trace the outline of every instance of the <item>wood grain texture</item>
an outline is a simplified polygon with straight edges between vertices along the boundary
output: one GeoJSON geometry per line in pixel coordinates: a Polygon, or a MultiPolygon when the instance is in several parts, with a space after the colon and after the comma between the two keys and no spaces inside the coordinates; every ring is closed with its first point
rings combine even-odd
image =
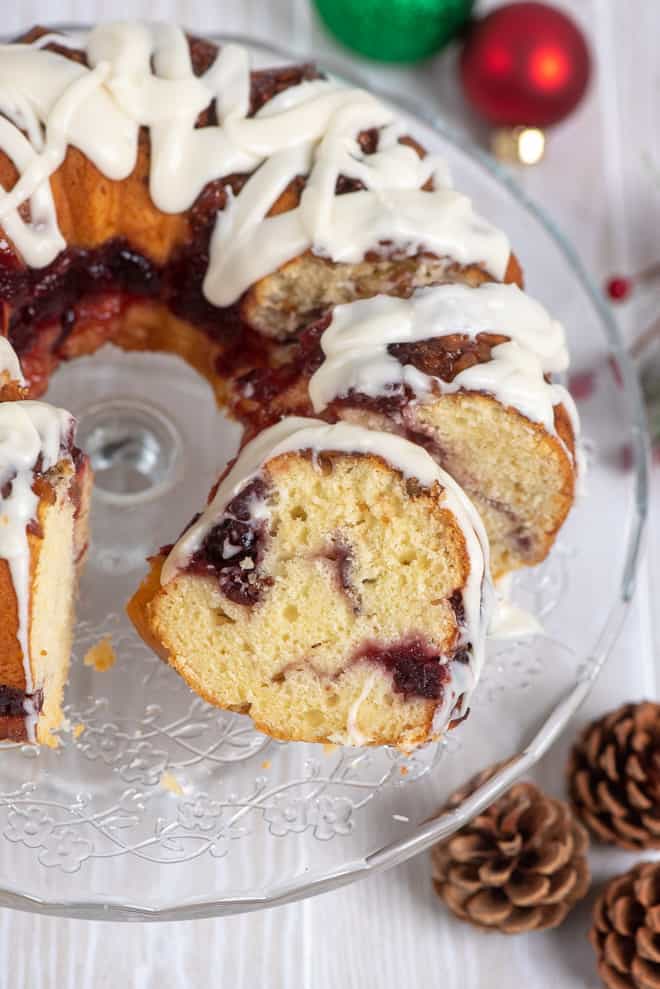
{"type": "MultiPolygon", "coordinates": [[[[507,985],[534,989],[596,989],[598,984],[586,935],[592,896],[577,908],[559,931],[507,939],[478,932],[448,917],[432,893],[428,861],[424,855],[397,870],[317,899],[256,915],[182,924],[138,926],[60,921],[4,911],[0,914],[0,957],[11,960],[11,985],[58,989],[121,987],[177,989],[205,985],[277,989],[393,989],[440,985],[445,989],[498,989],[507,985]]],[[[660,257],[660,67],[656,45],[660,32],[660,4],[649,0],[618,4],[611,0],[554,0],[575,15],[588,34],[599,66],[592,87],[580,110],[553,134],[544,165],[520,177],[528,193],[546,206],[575,243],[583,259],[598,279],[615,270],[634,270],[660,257]]],[[[257,35],[296,48],[300,53],[331,57],[388,89],[436,103],[452,121],[479,136],[482,130],[468,115],[454,81],[455,52],[450,51],[418,68],[387,68],[350,57],[324,34],[305,0],[112,0],[19,0],[3,9],[3,31],[15,32],[33,22],[92,21],[102,16],[175,19],[202,33],[213,30],[257,35]]],[[[653,579],[643,568],[636,600],[614,655],[577,721],[581,724],[621,701],[658,696],[657,665],[660,627],[652,624],[652,603],[660,591],[660,493],[656,489],[650,543],[653,579]]],[[[561,740],[537,770],[538,782],[552,792],[561,793],[568,738],[561,740]]],[[[629,866],[630,856],[604,851],[591,857],[596,881],[629,866]]],[[[629,335],[642,328],[658,296],[644,296],[621,317],[629,335]]],[[[3,965],[0,981],[9,978],[3,965]]]]}

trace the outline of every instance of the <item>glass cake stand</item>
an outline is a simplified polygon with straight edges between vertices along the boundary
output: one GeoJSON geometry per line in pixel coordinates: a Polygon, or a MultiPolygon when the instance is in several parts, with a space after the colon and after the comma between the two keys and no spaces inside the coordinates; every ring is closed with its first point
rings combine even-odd
{"type": "MultiPolygon", "coordinates": [[[[514,580],[513,599],[541,616],[545,633],[522,642],[492,643],[470,717],[443,741],[407,757],[388,749],[361,750],[275,742],[254,731],[248,718],[216,710],[192,694],[180,678],[141,644],[122,610],[145,570],[144,557],[177,534],[202,503],[214,476],[236,449],[240,431],[216,410],[209,386],[180,360],[160,355],[124,354],[110,348],[62,368],[53,379],[47,398],[79,415],[81,442],[93,456],[98,478],[92,518],[93,542],[81,589],[73,666],[66,698],[69,724],[56,751],[5,745],[0,753],[0,905],[55,915],[126,921],[175,920],[255,910],[323,892],[400,863],[456,829],[539,759],[586,696],[610,652],[632,593],[645,515],[647,479],[644,418],[636,379],[611,315],[565,239],[504,171],[420,107],[400,106],[417,138],[448,159],[458,186],[472,196],[479,212],[506,230],[525,269],[528,286],[566,325],[572,353],[572,383],[580,408],[590,461],[586,495],[577,503],[548,561],[514,580]],[[450,814],[435,816],[451,790],[491,763],[509,759],[507,768],[450,814]],[[105,636],[111,637],[117,662],[105,672],[83,662],[88,649],[105,636]]],[[[291,56],[247,39],[259,65],[291,56]]]]}

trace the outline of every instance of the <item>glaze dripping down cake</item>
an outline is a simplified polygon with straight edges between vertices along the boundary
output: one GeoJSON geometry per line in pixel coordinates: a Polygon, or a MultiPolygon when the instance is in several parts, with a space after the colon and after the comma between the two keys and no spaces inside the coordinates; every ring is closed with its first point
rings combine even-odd
{"type": "MultiPolygon", "coordinates": [[[[522,272],[505,235],[476,213],[469,199],[453,188],[446,164],[420,146],[391,108],[364,90],[345,86],[307,65],[252,71],[246,49],[197,39],[168,24],[110,23],[76,39],[37,28],[0,52],[0,124],[0,398],[5,502],[14,488],[31,492],[14,530],[22,552],[20,567],[0,538],[0,606],[8,615],[0,641],[0,690],[12,712],[23,710],[21,737],[43,739],[56,724],[67,666],[76,562],[81,552],[90,469],[73,445],[71,417],[35,401],[61,361],[92,353],[108,341],[127,350],[161,350],[181,356],[209,380],[219,403],[245,428],[241,449],[210,495],[209,504],[170,550],[157,553],[128,610],[139,632],[204,697],[221,707],[249,713],[260,729],[282,738],[412,746],[428,741],[465,716],[482,661],[494,576],[543,560],[573,501],[579,424],[570,397],[551,378],[568,363],[562,329],[522,289],[522,272]],[[50,647],[39,638],[48,606],[40,595],[53,554],[62,561],[64,606],[50,647]],[[34,457],[21,458],[17,419],[34,433],[34,457]]],[[[0,736],[18,737],[19,729],[0,718],[0,736]]]]}

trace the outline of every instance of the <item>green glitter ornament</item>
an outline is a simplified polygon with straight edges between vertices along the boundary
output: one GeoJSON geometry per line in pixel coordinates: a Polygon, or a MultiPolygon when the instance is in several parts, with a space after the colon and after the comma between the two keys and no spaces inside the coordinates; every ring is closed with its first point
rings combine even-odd
{"type": "Polygon", "coordinates": [[[324,23],[339,40],[356,51],[375,59],[392,62],[415,61],[431,55],[456,36],[468,21],[474,4],[474,0],[314,0],[324,23]]]}

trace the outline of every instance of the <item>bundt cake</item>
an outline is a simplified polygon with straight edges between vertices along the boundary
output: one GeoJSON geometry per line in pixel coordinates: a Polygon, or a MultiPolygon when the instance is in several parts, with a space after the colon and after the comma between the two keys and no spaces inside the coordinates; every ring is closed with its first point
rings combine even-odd
{"type": "Polygon", "coordinates": [[[418,290],[408,299],[380,296],[340,306],[310,329],[288,361],[275,368],[245,375],[234,388],[233,412],[254,430],[286,414],[321,415],[331,421],[342,419],[374,429],[392,430],[424,446],[467,492],[482,516],[490,542],[492,573],[497,578],[522,565],[531,565],[544,559],[573,502],[578,426],[576,408],[566,388],[547,379],[569,366],[563,329],[544,309],[516,286],[490,282],[477,287],[449,284],[418,290]]]}
{"type": "Polygon", "coordinates": [[[480,668],[490,608],[487,540],[477,513],[458,486],[421,447],[401,437],[346,423],[330,425],[314,419],[285,418],[250,441],[220,482],[206,509],[169,552],[153,559],[151,573],[129,606],[129,614],[145,639],[205,698],[222,707],[249,713],[259,728],[276,737],[351,744],[394,744],[411,747],[437,736],[450,720],[463,717],[480,668]]]}
{"type": "Polygon", "coordinates": [[[468,199],[448,186],[446,165],[407,137],[393,111],[365,92],[320,77],[312,65],[250,72],[246,50],[187,38],[174,25],[105,23],[91,32],[82,48],[37,28],[20,43],[1,48],[0,86],[9,86],[17,101],[6,101],[0,121],[0,185],[6,189],[0,212],[6,240],[0,243],[0,287],[4,329],[21,358],[33,395],[44,389],[58,360],[91,352],[109,339],[125,347],[172,350],[193,361],[224,395],[222,380],[235,362],[248,368],[277,355],[278,345],[328,306],[383,292],[406,295],[416,286],[442,281],[522,280],[521,272],[504,235],[475,214],[468,199]]]}
{"type": "Polygon", "coordinates": [[[7,709],[30,708],[25,737],[42,739],[58,719],[72,596],[74,563],[62,565],[62,633],[42,647],[43,602],[51,529],[58,534],[61,559],[80,555],[90,471],[74,447],[66,414],[34,402],[61,361],[93,352],[108,341],[126,349],[169,351],[182,357],[210,380],[218,400],[244,427],[243,447],[202,513],[171,550],[159,552],[128,610],[139,631],[204,697],[224,707],[248,712],[262,729],[282,738],[416,745],[463,717],[481,662],[490,597],[488,550],[480,519],[450,473],[465,487],[486,521],[496,575],[543,558],[573,499],[577,422],[567,395],[549,379],[567,363],[560,327],[520,291],[523,275],[504,235],[476,214],[467,198],[453,189],[444,163],[417,144],[390,108],[369,94],[324,77],[310,64],[250,72],[247,50],[233,44],[219,47],[166,24],[104,23],[79,40],[36,28],[17,43],[0,47],[0,283],[0,416],[31,423],[42,445],[24,466],[17,433],[7,433],[7,468],[39,495],[23,528],[20,576],[0,536],[0,606],[19,615],[0,635],[0,662],[16,695],[7,709]],[[32,633],[23,620],[29,593],[32,633]]]}
{"type": "Polygon", "coordinates": [[[62,692],[67,678],[77,577],[86,546],[87,503],[91,479],[87,459],[73,446],[74,422],[69,413],[42,402],[21,399],[23,380],[14,354],[3,339],[0,343],[0,379],[3,397],[13,386],[19,393],[0,402],[0,737],[20,741],[52,743],[52,731],[62,723],[62,692]]]}

